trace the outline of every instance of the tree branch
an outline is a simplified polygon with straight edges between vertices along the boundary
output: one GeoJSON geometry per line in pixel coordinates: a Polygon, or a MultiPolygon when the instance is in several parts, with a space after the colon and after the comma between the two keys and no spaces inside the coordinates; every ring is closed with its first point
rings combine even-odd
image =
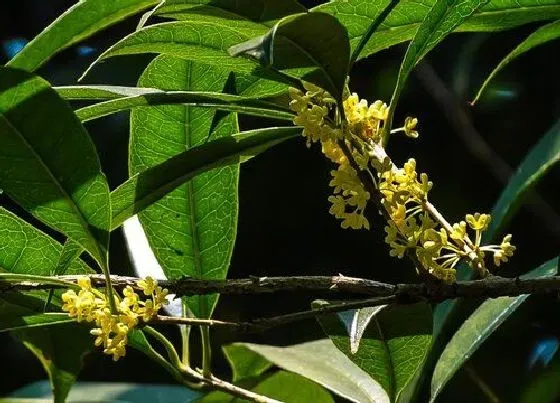
{"type": "MultiPolygon", "coordinates": [[[[560,291],[560,276],[537,278],[508,278],[496,276],[490,276],[484,279],[445,284],[440,282],[400,284],[393,285],[369,279],[339,276],[300,276],[278,277],[252,277],[240,279],[212,280],[202,280],[188,277],[172,280],[158,280],[158,284],[179,296],[205,295],[214,293],[227,294],[265,294],[279,292],[295,292],[300,291],[349,296],[387,297],[392,296],[396,297],[398,303],[411,303],[423,300],[433,302],[462,297],[482,297],[517,296],[523,294],[550,294],[560,291]]],[[[76,283],[81,276],[64,276],[44,277],[34,276],[34,280],[7,280],[4,274],[0,273],[0,294],[5,292],[58,288],[67,288],[69,284],[76,283]]],[[[139,290],[136,283],[140,278],[118,276],[112,275],[111,280],[113,285],[117,290],[129,286],[139,290]]],[[[94,287],[103,287],[105,283],[104,275],[89,275],[94,287]]]]}

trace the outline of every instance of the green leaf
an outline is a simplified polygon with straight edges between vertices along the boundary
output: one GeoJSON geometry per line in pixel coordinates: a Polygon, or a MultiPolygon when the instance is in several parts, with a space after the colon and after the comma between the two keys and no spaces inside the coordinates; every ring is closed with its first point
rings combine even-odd
{"type": "Polygon", "coordinates": [[[266,33],[267,27],[260,24],[245,20],[222,20],[210,15],[199,15],[196,20],[162,23],[145,27],[127,36],[104,52],[87,70],[84,75],[100,61],[113,56],[149,53],[163,54],[188,60],[222,67],[224,69],[240,73],[261,75],[265,77],[272,75],[258,66],[254,61],[243,58],[231,58],[227,51],[232,46],[252,38],[266,33]]]}
{"type": "MultiPolygon", "coordinates": [[[[330,403],[334,401],[329,393],[322,387],[316,383],[297,374],[286,371],[280,370],[271,374],[267,374],[255,379],[240,383],[238,386],[256,393],[260,395],[276,401],[295,403],[306,403],[310,402],[325,403],[330,403]]],[[[221,391],[215,391],[208,394],[198,401],[200,403],[238,403],[247,402],[247,400],[240,399],[221,391]]]]}
{"type": "Polygon", "coordinates": [[[289,75],[314,83],[330,92],[337,101],[342,102],[342,93],[348,73],[350,57],[350,49],[347,32],[337,19],[328,14],[320,13],[308,13],[285,17],[274,26],[267,34],[236,45],[230,48],[230,54],[235,55],[241,54],[255,58],[266,67],[272,67],[289,75]]]}
{"type": "Polygon", "coordinates": [[[46,28],[19,52],[7,65],[13,67],[31,71],[35,70],[57,53],[65,48],[86,38],[105,28],[118,22],[144,9],[157,4],[160,0],[82,0],[70,8],[46,28]]]}
{"type": "Polygon", "coordinates": [[[24,71],[8,68],[0,68],[0,187],[13,199],[36,217],[78,243],[98,261],[103,270],[107,270],[107,252],[110,222],[109,190],[107,182],[101,171],[95,148],[88,134],[70,108],[44,80],[24,71]]]}
{"type": "MultiPolygon", "coordinates": [[[[530,296],[526,294],[514,297],[501,297],[485,301],[463,324],[454,335],[439,358],[434,371],[431,384],[431,402],[435,400],[446,384],[489,336],[530,296]]],[[[539,267],[520,277],[523,278],[534,278],[555,276],[558,272],[558,265],[559,259],[555,258],[545,263],[539,267]]]]}
{"type": "Polygon", "coordinates": [[[166,0],[164,4],[155,11],[154,15],[181,20],[195,19],[202,14],[209,14],[221,17],[227,19],[246,19],[267,24],[273,23],[275,20],[288,15],[307,11],[306,9],[295,0],[205,0],[166,0]]]}
{"type": "Polygon", "coordinates": [[[92,337],[89,332],[89,327],[74,323],[68,323],[55,326],[13,331],[13,334],[20,340],[39,358],[50,379],[55,403],[60,403],[64,402],[83,365],[82,357],[93,348],[92,337]]]}
{"type": "MultiPolygon", "coordinates": [[[[0,282],[32,280],[35,276],[14,277],[14,274],[48,276],[52,274],[58,266],[63,247],[53,239],[12,213],[0,207],[0,242],[2,246],[0,256],[0,282]],[[3,271],[10,273],[1,273],[3,271]]],[[[92,272],[81,260],[74,260],[68,264],[67,274],[78,274],[92,272]]],[[[52,279],[58,284],[61,280],[52,279]]]]}
{"type": "Polygon", "coordinates": [[[236,383],[242,380],[259,376],[270,368],[273,364],[262,356],[252,351],[242,344],[232,344],[221,347],[229,363],[233,373],[233,377],[232,381],[236,383]]]}
{"type": "MultiPolygon", "coordinates": [[[[237,225],[239,164],[233,164],[213,169],[200,174],[186,182],[143,210],[138,217],[145,231],[149,243],[166,276],[171,279],[186,276],[202,279],[222,279],[226,277],[233,249],[237,225]]],[[[165,162],[172,157],[178,155],[206,142],[209,136],[215,111],[187,106],[170,105],[149,108],[143,107],[134,109],[131,114],[131,128],[129,160],[130,175],[134,175],[165,162]]],[[[159,56],[146,68],[139,81],[140,86],[192,91],[222,91],[230,73],[223,69],[167,56],[159,56]]],[[[198,317],[209,318],[217,300],[217,295],[185,297],[191,312],[198,317]]],[[[231,114],[223,118],[213,133],[213,137],[229,137],[238,131],[236,115],[231,114]]]]}
{"type": "Polygon", "coordinates": [[[270,118],[293,121],[294,114],[289,109],[261,100],[226,94],[210,92],[180,91],[166,91],[151,89],[137,88],[138,95],[119,98],[91,105],[77,110],[76,114],[82,122],[92,120],[118,112],[142,106],[150,106],[180,104],[186,106],[208,108],[270,118]]]}
{"type": "Polygon", "coordinates": [[[490,82],[503,68],[520,55],[538,46],[554,40],[560,38],[560,20],[558,20],[541,27],[531,34],[503,59],[485,80],[480,88],[471,104],[476,103],[490,82]]]}
{"type": "Polygon", "coordinates": [[[21,316],[11,316],[5,317],[4,315],[0,316],[0,332],[10,331],[49,326],[58,325],[65,323],[74,322],[67,314],[59,313],[46,313],[42,314],[21,316]]]}
{"type": "MultiPolygon", "coordinates": [[[[281,401],[293,403],[306,403],[310,402],[319,403],[324,403],[334,402],[330,394],[318,384],[297,374],[285,371],[278,371],[259,383],[251,391],[281,401]]],[[[244,401],[241,399],[235,399],[233,402],[239,403],[244,401]]]]}
{"type": "MultiPolygon", "coordinates": [[[[427,304],[421,303],[415,305],[388,307],[379,311],[370,318],[370,324],[363,335],[357,353],[352,353],[347,327],[337,314],[325,315],[318,317],[319,323],[338,349],[382,386],[393,402],[399,401],[400,395],[414,378],[417,372],[421,368],[431,344],[432,334],[432,325],[431,310],[427,304]]],[[[320,305],[329,304],[323,300],[320,305]]]]}
{"type": "Polygon", "coordinates": [[[302,132],[300,127],[274,127],[243,132],[236,135],[221,138],[196,147],[170,158],[163,163],[153,167],[133,176],[112,192],[111,199],[113,212],[112,223],[112,229],[119,227],[126,219],[143,210],[195,176],[216,167],[234,164],[245,161],[273,146],[296,136],[302,132]]]}
{"type": "Polygon", "coordinates": [[[391,99],[384,142],[387,141],[397,103],[408,76],[414,67],[425,55],[458,26],[479,9],[483,5],[489,2],[489,0],[437,0],[426,15],[409,45],[404,58],[401,64],[395,88],[391,99]]]}
{"type": "Polygon", "coordinates": [[[320,384],[337,394],[353,402],[362,403],[389,403],[389,398],[379,383],[362,370],[335,347],[331,340],[319,340],[286,347],[280,347],[247,343],[237,343],[233,345],[242,345],[261,355],[281,368],[299,374],[320,384]]]}
{"type": "MultiPolygon", "coordinates": [[[[557,0],[492,0],[455,28],[455,32],[477,32],[500,31],[528,23],[555,19],[560,17],[560,6],[557,0]]],[[[414,36],[429,10],[437,0],[425,0],[420,3],[415,0],[400,0],[398,4],[383,22],[368,41],[360,54],[360,58],[366,57],[396,44],[411,40],[414,36]]],[[[372,1],[368,0],[335,0],[315,7],[311,11],[328,13],[336,16],[343,25],[348,29],[351,47],[355,50],[370,26],[371,22],[377,19],[390,2],[389,0],[372,1]]]]}

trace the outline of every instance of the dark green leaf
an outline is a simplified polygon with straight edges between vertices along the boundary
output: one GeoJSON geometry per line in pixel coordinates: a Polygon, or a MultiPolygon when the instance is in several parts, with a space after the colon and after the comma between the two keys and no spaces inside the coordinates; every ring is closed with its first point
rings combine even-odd
{"type": "Polygon", "coordinates": [[[541,179],[547,174],[554,165],[560,161],[560,119],[538,142],[527,154],[501,194],[491,213],[492,220],[488,230],[483,238],[487,241],[495,238],[503,229],[510,219],[517,211],[522,204],[523,198],[537,183],[541,179]]]}
{"type": "MultiPolygon", "coordinates": [[[[140,212],[139,219],[145,231],[149,243],[166,276],[170,278],[189,276],[200,279],[222,279],[226,277],[233,249],[237,225],[239,164],[232,164],[204,172],[186,182],[140,212]]],[[[163,163],[174,157],[205,143],[209,137],[215,110],[176,105],[137,108],[131,112],[131,132],[129,150],[129,170],[131,175],[139,174],[148,169],[163,163]]],[[[191,91],[222,91],[230,73],[220,68],[199,64],[168,56],[159,56],[151,62],[140,78],[139,86],[191,91]]],[[[197,317],[209,318],[217,300],[217,295],[186,297],[189,309],[197,317]]],[[[216,127],[212,137],[229,137],[238,131],[236,115],[228,114],[216,127]]]]}
{"type": "Polygon", "coordinates": [[[472,102],[473,105],[477,101],[492,79],[507,65],[516,58],[526,52],[538,46],[554,40],[560,38],[560,20],[555,21],[539,28],[529,36],[504,58],[485,80],[472,102]]]}
{"type": "MultiPolygon", "coordinates": [[[[387,120],[387,129],[390,129],[396,105],[408,76],[414,67],[425,55],[458,26],[479,9],[483,5],[489,2],[489,0],[437,0],[426,15],[409,45],[403,61],[402,61],[399,72],[396,85],[391,99],[389,113],[387,120]]],[[[387,139],[388,131],[385,135],[385,140],[387,139]]]]}
{"type": "Polygon", "coordinates": [[[283,369],[299,374],[320,384],[337,394],[351,401],[359,403],[386,403],[390,401],[388,396],[379,383],[362,370],[335,347],[331,340],[321,340],[285,347],[280,347],[247,343],[237,343],[233,345],[240,344],[261,355],[283,369]]]}
{"type": "Polygon", "coordinates": [[[233,373],[233,382],[235,383],[248,378],[258,377],[272,366],[273,364],[262,356],[254,352],[241,344],[232,344],[221,347],[229,363],[233,373]]]}
{"type": "Polygon", "coordinates": [[[92,337],[89,332],[89,327],[78,324],[74,322],[55,326],[13,331],[13,334],[27,346],[40,360],[50,379],[55,403],[60,403],[64,402],[83,365],[82,357],[93,348],[92,337]]]}
{"type": "Polygon", "coordinates": [[[36,69],[61,50],[94,34],[99,31],[124,19],[129,16],[149,7],[157,4],[160,0],[82,0],[70,8],[37,36],[20,52],[8,62],[9,66],[32,71],[36,69]]]}
{"type": "MultiPolygon", "coordinates": [[[[477,32],[498,31],[508,29],[532,22],[556,19],[560,17],[560,6],[557,0],[492,0],[458,26],[454,32],[477,32]]],[[[408,41],[413,38],[429,9],[435,4],[436,0],[425,0],[420,3],[415,0],[400,0],[398,4],[379,27],[369,40],[360,54],[362,58],[399,43],[408,41]]],[[[335,0],[316,7],[311,11],[319,11],[335,15],[348,30],[352,49],[357,47],[372,21],[376,20],[389,3],[389,0],[335,0]]]]}
{"type": "Polygon", "coordinates": [[[347,32],[337,19],[328,14],[320,13],[307,13],[286,17],[279,21],[270,32],[260,37],[254,38],[230,48],[230,55],[245,55],[256,59],[266,67],[272,67],[289,75],[314,83],[327,90],[341,103],[342,93],[348,73],[350,57],[350,49],[347,32]]]}
{"type": "Polygon", "coordinates": [[[110,222],[109,190],[105,177],[101,172],[98,158],[93,144],[87,133],[70,108],[44,80],[23,71],[9,68],[0,68],[0,187],[12,198],[39,219],[78,243],[96,259],[103,269],[107,271],[107,251],[110,222]]]}
{"type": "MultiPolygon", "coordinates": [[[[454,335],[439,358],[434,371],[431,384],[431,401],[435,400],[446,384],[479,347],[502,323],[509,318],[526,299],[529,295],[525,294],[515,297],[501,297],[487,300],[467,319],[454,335]]],[[[534,278],[554,276],[558,273],[558,265],[559,259],[555,258],[545,263],[539,267],[520,277],[523,278],[534,278]]]]}
{"type": "Polygon", "coordinates": [[[387,393],[392,401],[399,401],[400,395],[414,378],[421,366],[430,347],[432,336],[432,325],[431,310],[427,304],[420,303],[416,305],[387,307],[378,312],[370,318],[370,323],[362,337],[357,353],[350,352],[350,340],[347,328],[337,314],[319,316],[318,320],[326,334],[330,337],[336,347],[381,385],[387,393]]]}
{"type": "Polygon", "coordinates": [[[133,176],[127,181],[112,192],[111,197],[113,211],[112,228],[117,228],[127,219],[159,200],[182,184],[199,174],[216,167],[234,164],[245,161],[269,148],[301,133],[301,127],[274,127],[243,132],[237,135],[221,138],[196,147],[173,157],[161,164],[133,176]]]}

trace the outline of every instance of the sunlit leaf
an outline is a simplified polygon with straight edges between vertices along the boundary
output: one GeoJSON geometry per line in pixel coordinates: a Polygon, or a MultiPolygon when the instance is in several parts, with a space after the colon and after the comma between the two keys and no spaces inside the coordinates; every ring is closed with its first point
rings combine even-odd
{"type": "MultiPolygon", "coordinates": [[[[504,30],[532,22],[550,20],[560,18],[560,6],[556,0],[492,0],[485,5],[455,28],[453,32],[483,32],[504,30]]],[[[436,0],[425,0],[420,3],[415,0],[400,0],[394,9],[371,37],[360,54],[360,59],[389,47],[412,39],[432,6],[436,3],[436,0]]],[[[389,0],[333,0],[310,10],[328,13],[336,16],[348,30],[351,44],[353,50],[357,47],[372,21],[378,18],[389,3],[389,0]]]]}
{"type": "Polygon", "coordinates": [[[373,379],[336,348],[330,340],[320,340],[286,347],[280,347],[248,343],[237,343],[233,345],[240,344],[261,355],[281,368],[298,374],[311,379],[344,398],[357,403],[386,403],[390,401],[386,392],[377,381],[373,379]]]}
{"type": "Polygon", "coordinates": [[[110,219],[109,191],[107,181],[101,171],[95,148],[89,136],[70,108],[43,79],[20,70],[0,67],[0,188],[19,204],[39,219],[78,243],[94,257],[103,269],[107,271],[107,253],[110,219]]]}

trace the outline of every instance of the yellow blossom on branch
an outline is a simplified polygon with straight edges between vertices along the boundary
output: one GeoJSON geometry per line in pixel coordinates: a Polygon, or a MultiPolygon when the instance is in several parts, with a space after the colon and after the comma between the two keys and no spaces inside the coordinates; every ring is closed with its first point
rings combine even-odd
{"type": "Polygon", "coordinates": [[[116,305],[118,310],[116,314],[111,313],[105,294],[91,286],[91,280],[87,277],[78,278],[77,284],[80,288],[78,293],[71,289],[62,294],[63,305],[62,309],[79,322],[91,322],[95,325],[90,332],[95,338],[95,346],[103,346],[104,353],[112,356],[115,361],[125,355],[129,332],[137,326],[140,318],[145,322],[149,322],[167,302],[168,290],[158,286],[157,281],[150,277],[137,281],[137,285],[147,298],[143,299],[137,294],[131,286],[124,287],[122,297],[115,292],[116,305]]]}
{"type": "MultiPolygon", "coordinates": [[[[487,275],[485,252],[492,252],[494,265],[498,266],[512,256],[515,247],[511,245],[511,235],[507,235],[499,246],[493,245],[481,246],[482,234],[488,227],[491,217],[487,214],[467,214],[464,221],[450,225],[428,200],[428,194],[433,185],[426,173],[418,173],[416,160],[412,157],[401,167],[396,166],[387,155],[382,143],[382,136],[389,110],[387,104],[378,100],[371,104],[346,89],[341,111],[329,93],[312,84],[304,83],[305,92],[293,88],[288,92],[291,98],[290,107],[296,114],[294,123],[303,127],[303,136],[307,138],[307,146],[319,141],[325,156],[339,167],[331,172],[332,178],[329,185],[333,187],[333,195],[328,198],[331,205],[329,212],[341,221],[342,228],[369,229],[370,225],[365,215],[366,208],[372,197],[362,181],[365,173],[372,181],[379,210],[388,220],[385,239],[390,247],[390,255],[401,258],[408,254],[413,254],[415,260],[432,275],[447,282],[455,281],[455,267],[463,259],[482,276],[487,275]],[[470,237],[469,230],[474,231],[474,242],[470,237]]],[[[418,138],[418,118],[407,117],[402,127],[391,130],[391,133],[403,132],[410,138],[418,138]]]]}

